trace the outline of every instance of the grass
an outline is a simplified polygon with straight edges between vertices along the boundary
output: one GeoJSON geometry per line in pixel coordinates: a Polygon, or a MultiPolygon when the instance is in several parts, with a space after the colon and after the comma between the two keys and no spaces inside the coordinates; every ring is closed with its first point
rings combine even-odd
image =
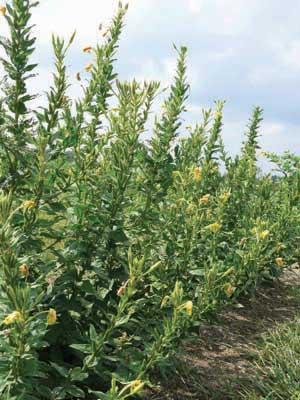
{"type": "Polygon", "coordinates": [[[253,400],[296,400],[300,399],[300,323],[298,319],[290,323],[280,325],[275,331],[269,332],[263,336],[261,343],[259,345],[259,355],[255,364],[256,370],[255,380],[253,379],[249,389],[247,387],[242,395],[242,399],[253,400]]]}

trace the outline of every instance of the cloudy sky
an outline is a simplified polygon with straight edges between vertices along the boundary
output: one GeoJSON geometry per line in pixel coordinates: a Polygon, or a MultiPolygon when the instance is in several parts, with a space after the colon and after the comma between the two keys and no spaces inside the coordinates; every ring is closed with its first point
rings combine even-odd
{"type": "MultiPolygon", "coordinates": [[[[201,108],[213,105],[214,100],[226,99],[224,135],[228,150],[233,153],[237,151],[248,119],[255,104],[264,108],[264,119],[261,142],[265,150],[281,152],[288,149],[296,151],[300,148],[300,0],[207,0],[129,0],[129,9],[119,51],[117,67],[121,78],[133,78],[162,80],[163,85],[170,83],[174,71],[176,57],[172,44],[188,46],[188,74],[191,87],[191,93],[188,106],[190,112],[185,116],[187,123],[201,119],[201,108]]],[[[40,78],[31,84],[32,89],[46,89],[51,76],[52,60],[50,41],[52,31],[68,38],[75,28],[78,34],[68,57],[69,72],[73,85],[71,89],[72,94],[79,95],[80,87],[74,78],[76,71],[83,71],[91,56],[83,54],[81,50],[83,46],[92,44],[101,39],[98,29],[99,22],[108,23],[117,5],[117,0],[41,0],[41,4],[34,12],[34,21],[37,25],[36,32],[38,38],[36,58],[40,63],[40,78]]],[[[2,22],[1,34],[6,33],[2,22]]]]}

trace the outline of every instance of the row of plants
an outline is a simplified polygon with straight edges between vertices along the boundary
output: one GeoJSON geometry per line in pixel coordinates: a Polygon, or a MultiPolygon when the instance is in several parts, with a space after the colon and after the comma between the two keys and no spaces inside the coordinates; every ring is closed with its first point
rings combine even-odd
{"type": "Polygon", "coordinates": [[[55,62],[52,85],[46,95],[47,105],[37,107],[37,95],[28,92],[27,80],[35,76],[37,66],[30,61],[35,45],[31,23],[31,11],[39,3],[27,0],[10,0],[0,11],[9,28],[9,36],[0,38],[5,55],[1,60],[5,71],[0,100],[0,239],[0,398],[7,400],[85,399],[122,400],[142,396],[152,370],[165,370],[181,339],[189,332],[201,331],[201,320],[242,295],[253,294],[260,281],[277,277],[285,266],[298,260],[300,175],[298,158],[288,153],[281,157],[263,152],[281,173],[274,177],[260,172],[257,165],[259,130],[263,111],[256,107],[247,127],[240,154],[233,158],[227,154],[222,139],[223,102],[217,102],[213,108],[203,110],[201,122],[187,128],[188,134],[183,135],[183,118],[190,89],[186,76],[186,47],[175,48],[178,57],[174,80],[162,105],[161,113],[155,117],[150,129],[152,105],[161,94],[159,82],[120,81],[114,67],[119,40],[128,6],[121,3],[108,29],[101,28],[99,44],[86,46],[83,50],[88,59],[85,71],[76,75],[84,90],[79,100],[68,97],[69,82],[65,58],[76,34],[67,41],[56,36],[52,38],[55,62]],[[150,140],[142,140],[142,135],[151,130],[150,140]]]}

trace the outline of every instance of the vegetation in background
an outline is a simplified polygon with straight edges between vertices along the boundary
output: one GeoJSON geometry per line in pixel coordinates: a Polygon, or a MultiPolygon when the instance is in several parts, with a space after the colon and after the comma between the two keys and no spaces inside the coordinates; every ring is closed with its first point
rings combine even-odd
{"type": "Polygon", "coordinates": [[[283,158],[271,154],[270,158],[284,174],[278,179],[260,173],[257,166],[258,141],[262,110],[256,106],[249,122],[240,155],[233,158],[226,153],[222,139],[222,118],[223,102],[217,102],[214,108],[203,110],[202,121],[189,128],[188,138],[180,138],[189,90],[186,75],[186,47],[177,48],[178,60],[173,83],[152,128],[153,134],[148,142],[140,140],[147,127],[153,102],[160,93],[158,82],[120,81],[113,67],[127,6],[120,4],[110,26],[101,32],[103,37],[98,44],[83,49],[89,60],[84,72],[76,77],[84,83],[81,99],[68,98],[68,75],[64,58],[75,36],[68,41],[53,35],[52,41],[55,58],[53,82],[47,93],[47,106],[31,109],[34,96],[27,91],[27,81],[36,74],[37,66],[29,61],[35,45],[30,18],[32,9],[38,3],[27,0],[12,0],[0,10],[9,27],[10,36],[0,38],[6,56],[1,60],[5,70],[0,101],[0,284],[0,397],[6,400],[66,399],[123,400],[141,395],[154,367],[163,370],[168,367],[168,360],[188,331],[197,328],[202,318],[242,295],[253,293],[259,282],[277,277],[284,266],[298,260],[299,214],[299,175],[297,158],[287,153],[283,158]]]}

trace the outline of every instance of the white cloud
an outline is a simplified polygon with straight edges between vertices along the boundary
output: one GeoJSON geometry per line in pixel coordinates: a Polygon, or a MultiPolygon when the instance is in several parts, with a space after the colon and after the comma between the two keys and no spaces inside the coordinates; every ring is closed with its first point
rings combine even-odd
{"type": "Polygon", "coordinates": [[[38,36],[39,44],[48,44],[51,37],[52,33],[67,37],[71,35],[74,30],[76,30],[81,41],[89,41],[98,37],[99,33],[97,28],[100,22],[106,22],[112,17],[113,13],[117,6],[118,0],[84,0],[83,2],[66,0],[52,0],[42,2],[35,10],[33,15],[36,25],[36,32],[38,36]]]}
{"type": "Polygon", "coordinates": [[[299,70],[300,68],[300,40],[295,40],[291,42],[285,47],[281,49],[282,58],[285,63],[291,68],[299,70]]]}
{"type": "Polygon", "coordinates": [[[285,130],[285,125],[279,122],[265,121],[262,125],[262,129],[261,129],[264,135],[268,136],[272,140],[274,140],[274,136],[278,136],[284,134],[285,130]]]}
{"type": "MultiPolygon", "coordinates": [[[[259,0],[251,0],[251,2],[244,0],[188,0],[188,9],[194,17],[194,21],[197,20],[200,25],[206,32],[210,32],[216,34],[236,35],[249,29],[253,16],[256,12],[259,4],[259,0]]],[[[177,3],[182,6],[182,1],[177,3]]]]}
{"type": "Polygon", "coordinates": [[[188,2],[188,6],[191,12],[194,13],[199,13],[201,10],[202,9],[201,0],[189,0],[188,2]]]}

